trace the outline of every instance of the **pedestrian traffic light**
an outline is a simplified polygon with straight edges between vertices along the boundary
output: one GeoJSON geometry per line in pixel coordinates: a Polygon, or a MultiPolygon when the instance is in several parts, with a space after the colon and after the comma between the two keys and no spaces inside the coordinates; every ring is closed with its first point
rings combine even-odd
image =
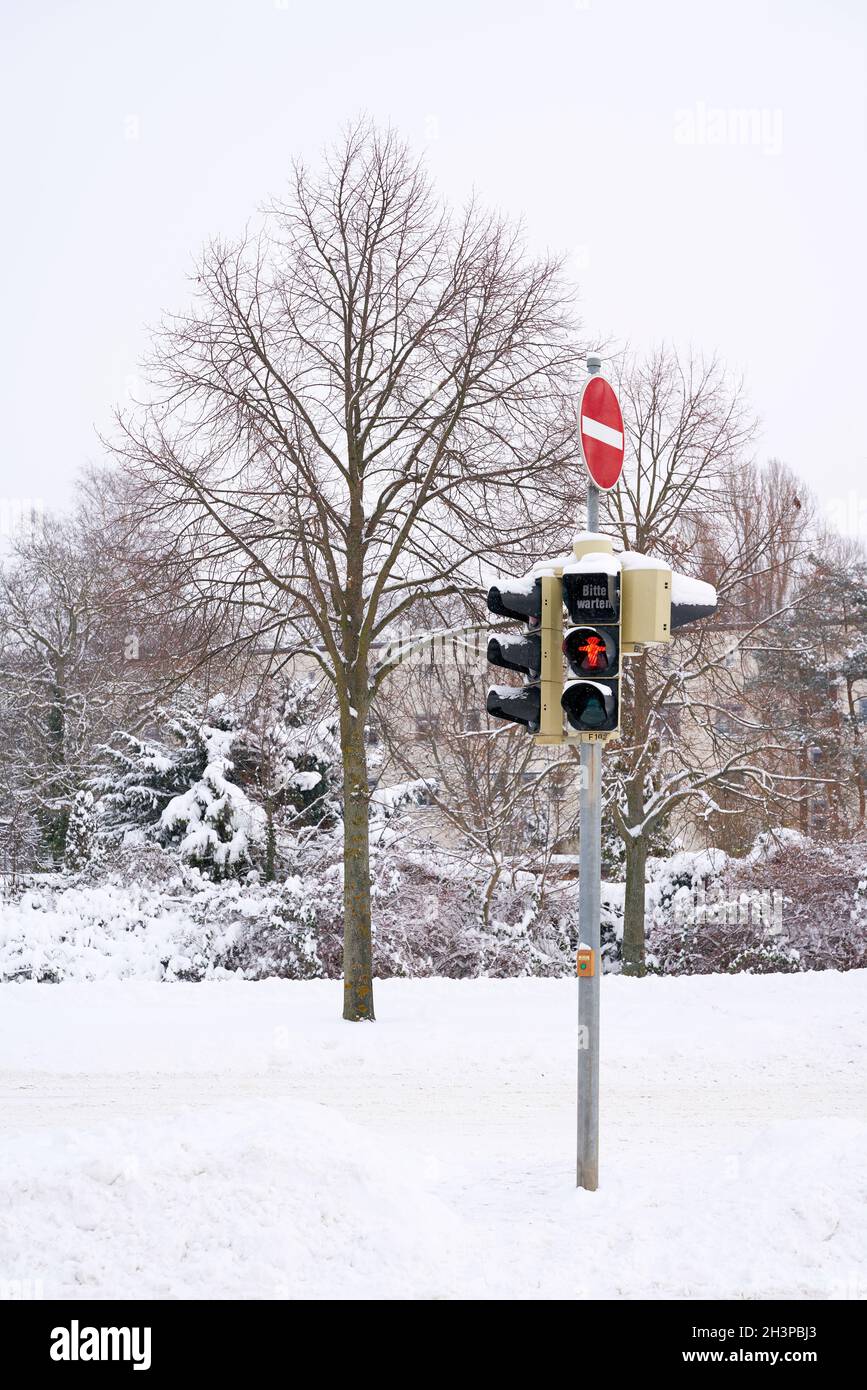
{"type": "Polygon", "coordinates": [[[540,728],[541,694],[539,683],[542,663],[542,640],[539,630],[542,611],[542,585],[540,576],[531,575],[523,579],[491,587],[487,596],[487,608],[497,616],[521,620],[527,624],[527,630],[521,635],[492,636],[488,641],[487,658],[489,663],[521,674],[526,678],[522,686],[492,686],[487,693],[486,708],[489,715],[523,725],[533,734],[540,728]]]}
{"type": "Polygon", "coordinates": [[[620,628],[620,563],[612,554],[590,552],[563,569],[563,595],[569,617],[574,625],[565,634],[563,649],[571,675],[577,679],[567,680],[562,693],[561,704],[571,728],[582,733],[604,733],[616,731],[619,726],[620,628]]]}
{"type": "Polygon", "coordinates": [[[565,684],[561,702],[569,724],[578,732],[614,732],[619,726],[618,681],[599,682],[582,680],[574,680],[565,684]]]}
{"type": "Polygon", "coordinates": [[[488,608],[495,616],[524,623],[522,634],[491,635],[487,649],[488,662],[525,677],[522,685],[496,685],[489,690],[485,707],[491,716],[523,725],[542,745],[575,741],[575,734],[600,739],[618,731],[620,724],[620,680],[622,659],[639,654],[646,646],[670,642],[672,630],[715,612],[717,594],[710,584],[675,573],[663,561],[637,553],[614,554],[610,539],[596,533],[584,533],[574,541],[574,558],[540,562],[525,579],[507,581],[488,590],[488,608]],[[569,624],[563,633],[564,604],[569,624]],[[563,656],[567,667],[564,685],[563,656]]]}
{"type": "Polygon", "coordinates": [[[579,677],[615,676],[618,671],[618,654],[617,629],[588,626],[578,626],[568,631],[563,643],[563,650],[572,673],[579,677]]]}

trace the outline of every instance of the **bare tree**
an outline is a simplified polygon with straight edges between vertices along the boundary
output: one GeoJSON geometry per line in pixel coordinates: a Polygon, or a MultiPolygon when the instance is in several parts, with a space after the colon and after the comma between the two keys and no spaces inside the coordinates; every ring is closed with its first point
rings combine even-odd
{"type": "Polygon", "coordinates": [[[398,667],[394,680],[400,696],[380,709],[378,725],[392,762],[405,777],[433,779],[430,802],[439,818],[439,852],[487,873],[480,912],[485,925],[489,925],[491,903],[501,880],[514,882],[517,871],[531,871],[537,876],[540,906],[548,889],[554,853],[577,834],[577,797],[569,794],[575,781],[575,762],[570,750],[538,749],[526,733],[513,727],[493,727],[484,710],[488,668],[475,637],[449,635],[409,650],[417,655],[398,667]]]}
{"type": "Polygon", "coordinates": [[[375,669],[374,645],[418,600],[479,592],[482,557],[523,569],[534,539],[561,518],[573,424],[565,407],[577,359],[572,308],[554,260],[528,259],[517,231],[473,205],[455,216],[437,204],[427,177],[396,138],[363,125],[351,130],[317,176],[297,166],[289,199],[270,208],[259,231],[236,242],[211,244],[200,259],[192,308],[163,325],[150,366],[151,400],[121,423],[116,449],[139,482],[148,522],[163,529],[192,590],[223,604],[237,643],[303,653],[319,664],[333,685],[339,710],[344,777],[344,1018],[373,1019],[368,813],[370,793],[363,728],[386,668],[375,669]]]}
{"type": "Polygon", "coordinates": [[[746,455],[756,426],[743,407],[739,384],[729,382],[722,365],[660,349],[646,361],[626,360],[620,382],[630,452],[621,485],[606,498],[608,515],[624,548],[661,555],[678,569],[696,573],[717,585],[721,608],[715,619],[677,635],[671,648],[652,649],[625,662],[622,738],[608,759],[607,802],[624,845],[626,873],[623,949],[624,971],[638,974],[644,971],[646,862],[651,835],[677,812],[707,817],[802,795],[803,779],[788,774],[786,730],[767,717],[749,711],[744,697],[744,653],[755,633],[787,606],[796,561],[805,558],[810,536],[808,509],[798,510],[793,485],[778,465],[767,477],[759,478],[746,455]]]}
{"type": "MultiPolygon", "coordinates": [[[[42,847],[58,862],[63,856],[67,819],[72,799],[93,773],[99,745],[117,729],[136,730],[149,720],[157,703],[179,686],[196,663],[193,653],[213,646],[212,637],[172,603],[156,603],[148,584],[155,578],[147,553],[150,539],[139,528],[135,535],[119,523],[119,479],[97,471],[81,480],[75,506],[67,516],[49,516],[14,540],[0,567],[0,780],[11,789],[3,805],[17,804],[19,815],[35,816],[42,833],[42,847]]],[[[162,575],[160,593],[171,587],[168,576],[162,575]]]]}
{"type": "Polygon", "coordinates": [[[84,779],[94,739],[109,733],[127,683],[121,603],[98,553],[89,546],[80,519],[48,518],[37,530],[18,539],[0,574],[0,693],[4,707],[4,736],[0,748],[5,781],[23,794],[41,826],[45,844],[56,861],[62,859],[67,818],[72,797],[84,779]]]}

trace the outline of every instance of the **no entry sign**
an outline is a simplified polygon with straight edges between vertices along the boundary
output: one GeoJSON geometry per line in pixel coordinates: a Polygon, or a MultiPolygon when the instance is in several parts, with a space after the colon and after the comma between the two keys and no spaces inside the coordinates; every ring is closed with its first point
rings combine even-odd
{"type": "Polygon", "coordinates": [[[579,402],[579,433],[581,453],[591,478],[599,488],[607,491],[614,487],[621,474],[624,458],[624,432],[622,415],[616,393],[610,384],[601,375],[591,375],[584,385],[579,402]]]}

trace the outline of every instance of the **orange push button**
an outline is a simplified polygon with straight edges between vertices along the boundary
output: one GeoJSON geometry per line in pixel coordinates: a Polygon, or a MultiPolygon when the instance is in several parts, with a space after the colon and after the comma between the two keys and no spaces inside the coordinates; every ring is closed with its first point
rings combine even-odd
{"type": "Polygon", "coordinates": [[[576,958],[577,973],[579,977],[592,977],[595,973],[595,963],[593,950],[588,948],[582,948],[577,951],[576,958]]]}

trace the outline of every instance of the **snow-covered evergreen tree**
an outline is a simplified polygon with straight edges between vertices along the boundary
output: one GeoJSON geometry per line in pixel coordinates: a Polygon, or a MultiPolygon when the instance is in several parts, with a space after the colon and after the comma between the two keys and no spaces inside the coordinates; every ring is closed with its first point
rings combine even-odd
{"type": "Polygon", "coordinates": [[[96,818],[93,793],[89,790],[80,790],[75,795],[70,813],[65,840],[64,866],[68,872],[77,873],[84,869],[92,860],[96,846],[96,818]]]}
{"type": "Polygon", "coordinates": [[[93,788],[99,799],[101,837],[111,842],[121,842],[128,832],[138,830],[153,831],[170,799],[190,786],[204,771],[203,750],[194,733],[199,723],[190,712],[182,710],[169,717],[162,711],[167,727],[168,739],[145,738],[123,731],[116,732],[112,744],[102,748],[104,765],[93,781],[93,788]]]}
{"type": "Polygon", "coordinates": [[[311,675],[287,681],[280,694],[276,716],[267,720],[262,737],[259,780],[287,814],[286,821],[297,825],[331,827],[340,817],[341,763],[338,714],[330,705],[324,709],[320,683],[311,675]]]}
{"type": "Polygon", "coordinates": [[[244,769],[246,733],[225,697],[220,694],[209,701],[205,718],[191,733],[202,771],[188,787],[171,798],[161,812],[155,834],[163,846],[175,848],[182,859],[215,879],[234,877],[261,864],[265,846],[265,812],[248,794],[238,780],[244,769]]]}

